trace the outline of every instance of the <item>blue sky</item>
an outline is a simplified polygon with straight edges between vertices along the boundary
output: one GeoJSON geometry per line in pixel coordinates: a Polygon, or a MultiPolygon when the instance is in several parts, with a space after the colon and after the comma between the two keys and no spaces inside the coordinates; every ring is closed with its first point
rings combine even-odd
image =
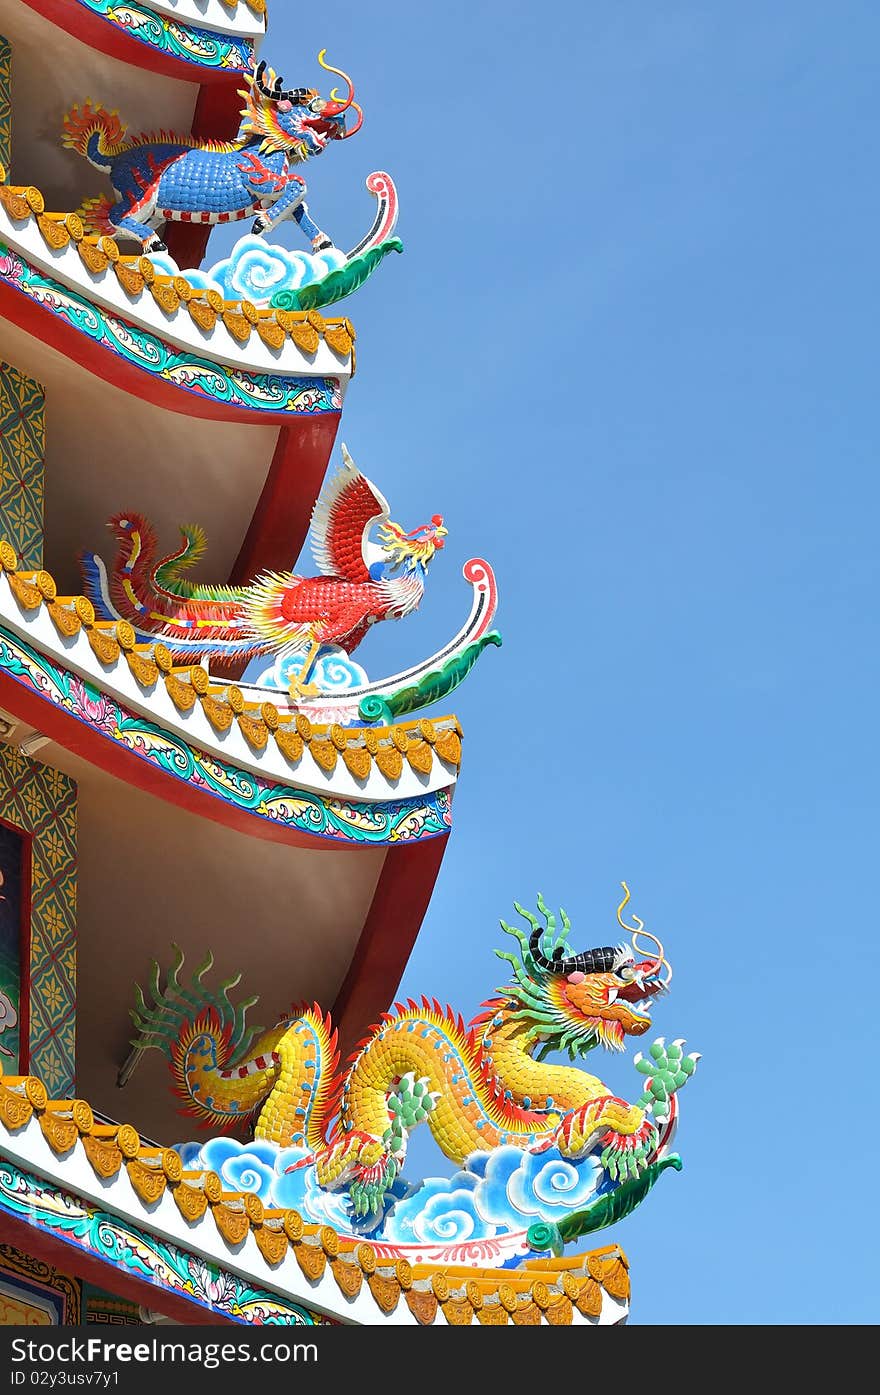
{"type": "MultiPolygon", "coordinates": [[[[874,3],[591,3],[440,3],[293,13],[274,0],[267,54],[291,84],[317,82],[316,50],[353,72],[367,116],[359,137],[309,166],[310,210],[343,247],[370,222],[363,176],[384,167],[398,180],[404,248],[346,308],[358,328],[359,370],[346,403],[342,436],[408,528],[442,510],[450,530],[419,616],[376,633],[358,654],[375,676],[428,653],[457,628],[469,601],[460,563],[482,553],[497,567],[504,649],[489,652],[450,704],[465,725],[464,763],[449,854],[401,991],[433,994],[469,1014],[500,981],[498,918],[539,891],[570,912],[580,946],[614,941],[619,879],[629,880],[635,910],[664,940],[675,969],[674,990],[655,1013],[656,1032],[683,1037],[705,1057],[683,1097],[682,1175],[666,1175],[641,1210],[614,1230],[633,1264],[633,1323],[876,1322],[876,1214],[867,1184],[877,1146],[873,1046],[878,754],[876,359],[880,12],[874,3]]],[[[590,1063],[618,1092],[636,1094],[636,1076],[627,1060],[594,1054],[590,1063]]],[[[412,1158],[432,1170],[438,1160],[419,1142],[412,1158]]],[[[301,246],[291,226],[277,240],[301,246]]]]}

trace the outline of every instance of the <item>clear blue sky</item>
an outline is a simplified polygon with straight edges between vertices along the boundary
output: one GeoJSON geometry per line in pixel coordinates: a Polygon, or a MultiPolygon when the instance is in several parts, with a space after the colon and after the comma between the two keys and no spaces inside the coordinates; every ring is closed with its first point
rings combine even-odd
{"type": "MultiPolygon", "coordinates": [[[[316,49],[354,73],[367,116],[360,136],[309,166],[311,212],[343,246],[370,221],[363,175],[387,167],[399,182],[405,247],[346,308],[359,331],[358,373],[347,400],[342,436],[408,528],[442,510],[451,531],[419,616],[376,633],[359,654],[375,676],[427,653],[455,630],[468,604],[460,563],[483,553],[498,569],[504,649],[489,652],[451,703],[466,731],[453,839],[402,991],[435,994],[469,1014],[499,981],[497,918],[540,890],[571,913],[581,946],[612,940],[619,879],[631,882],[634,908],[664,939],[676,971],[672,994],[656,1011],[656,1030],[705,1053],[683,1097],[682,1174],[665,1176],[641,1210],[613,1231],[632,1259],[634,1323],[877,1321],[876,1209],[869,1184],[877,1150],[874,962],[878,784],[877,320],[879,7],[870,0],[741,0],[731,7],[680,0],[540,5],[514,0],[304,10],[274,0],[267,54],[291,84],[317,81],[316,49]]],[[[613,1087],[632,1094],[637,1076],[624,1059],[591,1057],[613,1087]]],[[[434,1170],[435,1160],[421,1143],[412,1156],[434,1170]]],[[[292,226],[278,240],[300,246],[292,226]]]]}

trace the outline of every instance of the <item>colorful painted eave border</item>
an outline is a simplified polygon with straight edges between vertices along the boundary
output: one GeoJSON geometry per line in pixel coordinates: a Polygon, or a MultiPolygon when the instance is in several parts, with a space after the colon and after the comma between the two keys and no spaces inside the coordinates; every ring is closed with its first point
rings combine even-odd
{"type": "Polygon", "coordinates": [[[323,1317],[352,1325],[613,1325],[627,1320],[630,1290],[627,1259],[617,1245],[558,1261],[535,1258],[516,1270],[464,1269],[382,1260],[368,1243],[347,1241],[329,1226],[307,1226],[296,1211],[266,1210],[255,1195],[225,1191],[216,1172],[186,1172],[175,1151],[143,1144],[132,1125],[99,1125],[86,1101],[50,1101],[39,1079],[11,1076],[0,1082],[0,1213],[108,1268],[107,1287],[115,1286],[111,1272],[152,1287],[152,1306],[162,1308],[161,1296],[191,1303],[203,1316],[238,1323],[309,1326],[323,1317]]]}
{"type": "Polygon", "coordinates": [[[220,81],[234,83],[253,66],[255,47],[262,39],[266,31],[265,5],[256,0],[250,5],[227,4],[224,0],[210,0],[202,7],[189,0],[66,0],[25,0],[29,7],[94,50],[121,61],[168,76],[198,83],[220,81]]]}
{"type": "Polygon", "coordinates": [[[46,214],[39,190],[0,185],[0,313],[92,371],[141,397],[183,413],[237,421],[288,422],[295,418],[340,414],[345,389],[354,369],[354,329],[347,319],[326,319],[317,312],[260,311],[247,302],[223,302],[214,292],[194,290],[182,277],[160,277],[146,258],[122,258],[113,240],[86,238],[77,215],[46,214]]]}
{"type": "Polygon", "coordinates": [[[124,621],[108,629],[81,598],[58,598],[48,573],[16,573],[10,546],[0,544],[0,706],[111,773],[194,812],[255,835],[300,846],[354,845],[397,846],[446,836],[451,829],[451,800],[461,754],[460,729],[454,718],[409,723],[382,729],[325,728],[280,713],[269,702],[252,711],[232,684],[218,688],[202,668],[175,672],[162,654],[144,655],[124,621]]]}

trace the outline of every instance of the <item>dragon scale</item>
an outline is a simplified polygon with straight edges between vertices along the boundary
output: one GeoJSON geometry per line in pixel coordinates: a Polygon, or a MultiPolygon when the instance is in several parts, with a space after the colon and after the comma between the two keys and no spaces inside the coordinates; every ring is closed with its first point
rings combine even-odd
{"type": "Polygon", "coordinates": [[[491,1015],[466,1027],[434,1002],[401,1004],[371,1035],[357,1055],[339,1093],[339,1120],[328,1144],[324,1134],[330,1090],[315,1089],[330,1054],[323,1016],[315,1008],[261,1036],[242,1065],[224,1070],[217,1055],[217,1036],[206,1025],[181,1053],[176,1071],[179,1091],[192,1110],[226,1123],[260,1110],[254,1134],[283,1146],[306,1144],[320,1161],[348,1133],[383,1140],[394,1124],[389,1104],[401,1079],[411,1073],[436,1100],[426,1120],[446,1156],[459,1163],[476,1150],[508,1145],[527,1147],[552,1138],[565,1115],[595,1102],[594,1126],[634,1133],[643,1122],[643,1111],[620,1105],[597,1077],[573,1068],[536,1062],[524,1047],[522,1026],[514,1020],[503,999],[493,1001],[491,1015]]]}
{"type": "Polygon", "coordinates": [[[651,1025],[643,1006],[666,985],[663,954],[639,960],[623,945],[566,957],[567,918],[547,955],[541,945],[546,934],[555,935],[555,919],[538,898],[548,928],[517,906],[533,927],[530,937],[502,922],[520,953],[497,953],[512,966],[512,978],[468,1025],[434,1000],[398,1004],[373,1029],[340,1073],[334,1030],[317,1005],[294,1010],[268,1032],[244,1029],[244,1008],[233,1009],[222,984],[220,994],[208,995],[200,982],[211,957],[184,990],[177,977],[182,955],[170,971],[166,989],[160,989],[158,965],[154,965],[151,1007],[139,993],[135,1047],[165,1046],[171,1057],[176,1089],[185,1109],[209,1126],[228,1127],[256,1115],[254,1137],[307,1151],[321,1187],[348,1187],[360,1215],[375,1210],[401,1170],[410,1129],[425,1121],[444,1154],[459,1165],[472,1154],[508,1146],[537,1153],[555,1146],[564,1157],[580,1158],[599,1143],[614,1169],[637,1176],[656,1141],[658,1111],[649,1091],[633,1105],[618,1098],[597,1077],[574,1065],[551,1064],[542,1059],[549,1051],[566,1051],[573,1062],[598,1044],[622,1050],[626,1035],[642,1035],[651,1025]]]}

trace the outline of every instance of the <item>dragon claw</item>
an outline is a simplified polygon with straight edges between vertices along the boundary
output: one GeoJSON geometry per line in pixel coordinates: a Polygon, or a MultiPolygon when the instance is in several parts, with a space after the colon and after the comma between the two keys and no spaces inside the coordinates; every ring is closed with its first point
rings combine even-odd
{"type": "Polygon", "coordinates": [[[640,1107],[650,1111],[659,1122],[664,1122],[669,1116],[669,1098],[679,1090],[694,1073],[699,1059],[699,1053],[683,1054],[685,1039],[678,1039],[667,1046],[664,1038],[659,1038],[651,1045],[647,1059],[639,1055],[633,1060],[637,1070],[648,1077],[644,1091],[638,1102],[640,1107]]]}
{"type": "Polygon", "coordinates": [[[629,1179],[636,1179],[647,1167],[649,1159],[656,1148],[658,1135],[656,1125],[646,1118],[638,1130],[631,1134],[622,1134],[615,1130],[605,1136],[605,1144],[600,1161],[613,1180],[623,1182],[629,1179]]]}
{"type": "Polygon", "coordinates": [[[379,1213],[385,1196],[397,1177],[399,1166],[397,1158],[390,1152],[385,1150],[370,1164],[360,1163],[348,1184],[354,1216],[360,1219],[379,1213]]]}

